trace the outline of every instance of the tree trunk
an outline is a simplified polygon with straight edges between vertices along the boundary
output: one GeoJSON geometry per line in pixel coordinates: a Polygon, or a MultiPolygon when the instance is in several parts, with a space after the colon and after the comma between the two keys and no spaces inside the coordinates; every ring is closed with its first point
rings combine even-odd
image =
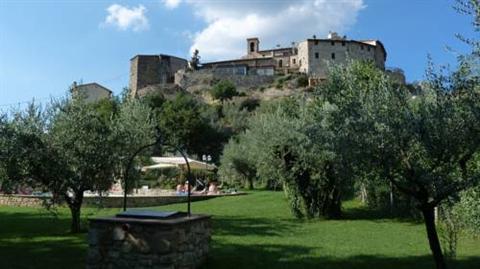
{"type": "Polygon", "coordinates": [[[72,218],[71,227],[71,233],[80,233],[81,231],[80,211],[80,208],[74,207],[70,207],[71,214],[72,218]]]}
{"type": "Polygon", "coordinates": [[[253,184],[253,180],[250,178],[247,179],[248,183],[248,188],[249,190],[253,190],[254,188],[253,184]]]}
{"type": "Polygon", "coordinates": [[[440,243],[436,229],[434,215],[434,208],[429,206],[421,209],[424,217],[427,234],[431,251],[432,251],[433,256],[437,269],[446,269],[446,265],[445,262],[440,243]]]}
{"type": "Polygon", "coordinates": [[[342,214],[341,209],[341,194],[340,192],[336,187],[333,193],[333,197],[331,199],[331,203],[329,209],[329,218],[337,219],[341,217],[342,214]]]}
{"type": "Polygon", "coordinates": [[[80,233],[81,231],[81,217],[80,219],[81,211],[81,207],[83,200],[83,191],[79,191],[77,192],[76,192],[74,197],[70,199],[70,201],[68,204],[69,208],[70,208],[72,220],[71,221],[71,233],[80,233]]]}

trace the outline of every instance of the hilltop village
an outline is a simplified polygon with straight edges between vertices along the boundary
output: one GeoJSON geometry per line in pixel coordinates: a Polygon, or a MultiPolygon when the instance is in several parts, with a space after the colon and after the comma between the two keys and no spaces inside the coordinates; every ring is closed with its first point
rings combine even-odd
{"type": "MultiPolygon", "coordinates": [[[[155,55],[136,55],[130,61],[130,68],[129,87],[131,96],[139,97],[151,92],[160,92],[164,94],[173,94],[182,90],[201,95],[203,90],[210,87],[216,82],[223,80],[228,80],[234,83],[238,89],[259,95],[263,98],[291,95],[299,89],[313,86],[326,79],[329,65],[345,64],[351,60],[371,61],[380,69],[384,71],[400,83],[405,84],[405,77],[402,70],[397,68],[391,69],[386,69],[387,51],[380,40],[352,40],[331,31],[326,38],[318,38],[314,36],[299,42],[292,42],[291,47],[278,47],[273,49],[261,50],[260,39],[256,37],[247,38],[245,55],[237,59],[200,63],[198,52],[197,50],[190,61],[186,59],[170,55],[161,54],[155,55]],[[307,82],[300,85],[294,83],[284,83],[300,76],[307,82]],[[261,89],[261,93],[253,93],[251,89],[261,89]]],[[[102,86],[95,83],[81,85],[73,85],[72,90],[88,92],[89,99],[101,98],[112,94],[109,90],[102,86]]]]}

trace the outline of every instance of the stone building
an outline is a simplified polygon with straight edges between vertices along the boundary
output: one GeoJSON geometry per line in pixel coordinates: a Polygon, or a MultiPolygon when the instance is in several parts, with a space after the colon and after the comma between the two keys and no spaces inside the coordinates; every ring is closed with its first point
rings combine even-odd
{"type": "MultiPolygon", "coordinates": [[[[276,74],[303,73],[308,75],[311,83],[315,83],[326,78],[328,66],[332,64],[345,64],[350,60],[357,60],[372,61],[380,70],[385,70],[385,64],[387,53],[382,43],[377,40],[350,40],[345,36],[340,36],[332,31],[325,39],[314,37],[296,43],[292,43],[291,47],[277,48],[266,50],[260,50],[260,39],[256,37],[246,39],[246,53],[242,58],[202,63],[200,69],[204,72],[209,72],[218,76],[230,77],[235,76],[272,76],[276,74]]],[[[137,91],[147,86],[160,84],[165,85],[171,85],[175,83],[175,72],[182,70],[180,77],[185,76],[188,61],[177,57],[165,55],[138,55],[131,59],[130,80],[130,88],[133,95],[137,95],[137,91]]],[[[389,74],[399,77],[404,74],[389,74]]]]}
{"type": "Polygon", "coordinates": [[[387,55],[386,51],[382,43],[377,40],[364,40],[360,41],[352,40],[347,40],[346,37],[339,37],[336,33],[332,33],[325,39],[320,39],[314,38],[303,41],[298,44],[298,52],[296,56],[291,58],[292,64],[298,67],[299,72],[308,74],[310,77],[321,80],[326,78],[326,74],[329,64],[345,64],[350,60],[357,60],[372,61],[380,70],[385,70],[385,63],[387,55]]]}
{"type": "Polygon", "coordinates": [[[341,37],[336,33],[330,33],[327,38],[321,39],[314,37],[297,43],[293,43],[291,47],[279,48],[264,50],[260,50],[260,41],[257,37],[247,39],[247,54],[239,59],[206,63],[201,67],[224,73],[268,75],[300,72],[307,74],[310,78],[322,80],[326,78],[326,73],[329,64],[345,64],[349,60],[362,60],[374,62],[378,68],[385,70],[385,63],[387,55],[386,51],[382,43],[377,40],[349,40],[345,37],[341,37]]]}
{"type": "Polygon", "coordinates": [[[85,98],[86,102],[90,103],[99,101],[103,99],[110,99],[112,95],[112,91],[105,87],[97,83],[92,83],[82,84],[78,85],[77,82],[73,82],[73,83],[70,89],[72,96],[78,96],[80,95],[85,98]]]}
{"type": "Polygon", "coordinates": [[[178,57],[161,54],[159,55],[137,55],[130,60],[130,82],[129,87],[132,95],[136,96],[138,90],[151,85],[164,84],[173,84],[175,73],[179,70],[187,68],[188,61],[178,57]]]}

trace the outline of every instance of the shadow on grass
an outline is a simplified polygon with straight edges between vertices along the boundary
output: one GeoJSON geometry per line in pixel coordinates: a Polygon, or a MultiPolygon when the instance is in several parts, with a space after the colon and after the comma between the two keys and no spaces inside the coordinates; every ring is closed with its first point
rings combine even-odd
{"type": "Polygon", "coordinates": [[[261,218],[252,218],[230,217],[227,218],[218,216],[220,217],[215,216],[213,219],[213,230],[216,235],[243,236],[241,235],[249,236],[253,235],[264,236],[281,236],[284,234],[294,230],[297,225],[295,222],[291,221],[275,219],[261,218]]]}
{"type": "Polygon", "coordinates": [[[76,234],[74,235],[69,233],[70,219],[66,218],[56,218],[44,211],[38,210],[33,210],[29,212],[0,212],[0,268],[66,268],[66,265],[69,269],[78,268],[83,268],[86,252],[86,245],[85,234],[76,234]]]}
{"type": "Polygon", "coordinates": [[[402,222],[409,222],[417,224],[422,222],[422,218],[416,219],[410,216],[406,213],[402,215],[403,214],[393,214],[387,210],[373,209],[363,206],[357,207],[344,208],[342,212],[342,219],[349,220],[368,220],[375,221],[394,220],[402,222]]]}
{"type": "MultiPolygon", "coordinates": [[[[334,269],[349,269],[353,268],[358,269],[386,268],[391,269],[422,269],[435,268],[431,256],[412,256],[396,258],[392,257],[373,256],[365,255],[342,258],[332,257],[312,257],[311,253],[312,249],[301,246],[263,244],[265,245],[253,245],[223,244],[218,243],[213,245],[207,262],[201,269],[230,268],[228,269],[243,268],[271,268],[280,269],[284,268],[293,269],[323,268],[334,269]]],[[[454,269],[465,269],[480,268],[480,257],[473,257],[451,262],[449,268],[454,269]]]]}
{"type": "Polygon", "coordinates": [[[39,210],[27,213],[21,212],[22,213],[0,212],[0,239],[13,238],[28,238],[36,236],[59,236],[66,235],[69,231],[70,223],[70,219],[66,218],[56,217],[47,212],[39,210]]]}
{"type": "Polygon", "coordinates": [[[46,237],[17,240],[0,240],[0,268],[67,268],[71,269],[76,268],[84,268],[86,253],[86,246],[83,238],[70,237],[66,238],[55,238],[44,236],[46,237]]]}

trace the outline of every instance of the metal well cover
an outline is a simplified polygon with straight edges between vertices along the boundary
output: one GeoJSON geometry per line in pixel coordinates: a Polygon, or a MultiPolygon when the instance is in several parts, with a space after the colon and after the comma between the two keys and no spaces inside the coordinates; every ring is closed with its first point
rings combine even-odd
{"type": "Polygon", "coordinates": [[[147,219],[161,219],[170,218],[178,214],[180,212],[176,211],[166,211],[168,212],[162,211],[142,210],[127,210],[127,211],[120,213],[116,214],[116,217],[128,218],[147,219]]]}

